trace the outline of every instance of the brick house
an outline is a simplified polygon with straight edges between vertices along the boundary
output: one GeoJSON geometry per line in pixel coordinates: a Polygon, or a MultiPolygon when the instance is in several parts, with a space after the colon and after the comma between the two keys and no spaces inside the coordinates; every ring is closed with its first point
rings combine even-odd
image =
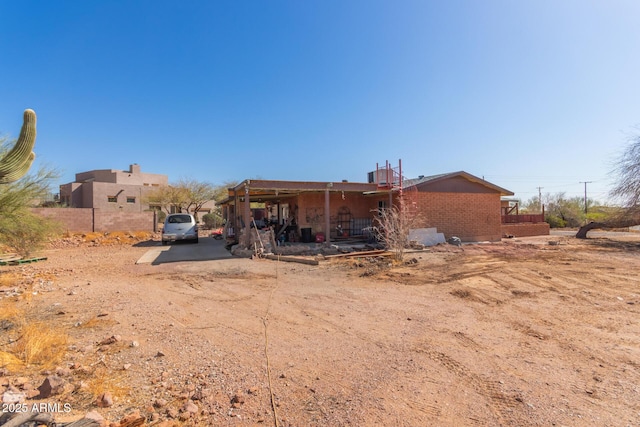
{"type": "Polygon", "coordinates": [[[327,242],[348,237],[366,237],[367,230],[374,222],[378,209],[398,204],[401,197],[412,206],[418,216],[420,228],[436,228],[448,238],[455,235],[463,241],[499,241],[503,235],[501,213],[501,197],[514,195],[509,191],[463,171],[400,181],[400,174],[388,167],[369,173],[368,183],[332,182],[310,182],[246,180],[229,190],[229,196],[223,203],[223,214],[235,235],[254,219],[261,224],[263,220],[275,224],[277,232],[305,241],[312,241],[319,233],[327,242]]]}
{"type": "Polygon", "coordinates": [[[409,201],[416,204],[424,227],[435,227],[439,232],[444,233],[446,238],[453,236],[459,237],[463,242],[476,241],[499,241],[503,236],[501,220],[501,196],[512,196],[514,193],[463,171],[431,176],[422,176],[416,179],[404,180],[403,185],[403,196],[409,201]]]}
{"type": "Polygon", "coordinates": [[[256,220],[258,225],[266,222],[274,226],[278,235],[283,234],[291,241],[312,241],[320,234],[326,241],[351,236],[363,236],[363,230],[370,226],[373,217],[372,210],[377,209],[379,200],[389,200],[389,191],[379,193],[376,183],[274,181],[262,180],[246,180],[228,190],[228,198],[220,203],[223,209],[223,216],[227,221],[227,228],[234,236],[239,236],[241,230],[256,220]]]}

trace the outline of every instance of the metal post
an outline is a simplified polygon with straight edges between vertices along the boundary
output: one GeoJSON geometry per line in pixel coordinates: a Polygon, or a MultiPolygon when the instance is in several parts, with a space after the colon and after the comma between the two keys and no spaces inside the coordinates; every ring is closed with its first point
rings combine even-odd
{"type": "Polygon", "coordinates": [[[579,183],[584,183],[584,209],[585,215],[586,215],[588,211],[587,200],[587,185],[588,183],[592,183],[592,181],[587,181],[589,182],[581,182],[579,183]]]}
{"type": "Polygon", "coordinates": [[[325,205],[324,209],[325,221],[325,242],[329,244],[331,243],[330,236],[331,229],[330,228],[330,195],[329,188],[328,188],[326,189],[325,190],[325,205]]]}
{"type": "Polygon", "coordinates": [[[245,238],[244,245],[249,246],[251,242],[250,225],[250,219],[251,215],[250,206],[250,192],[248,184],[246,184],[244,189],[245,193],[244,200],[244,211],[243,220],[244,218],[245,235],[244,233],[245,238]]]}

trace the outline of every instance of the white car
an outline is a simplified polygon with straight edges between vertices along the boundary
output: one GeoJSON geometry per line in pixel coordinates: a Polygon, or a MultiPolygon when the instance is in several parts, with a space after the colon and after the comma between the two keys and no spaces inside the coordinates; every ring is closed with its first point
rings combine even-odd
{"type": "Polygon", "coordinates": [[[166,216],[162,232],[162,244],[165,245],[170,242],[182,240],[187,240],[198,244],[198,226],[193,215],[181,213],[171,214],[166,216]]]}

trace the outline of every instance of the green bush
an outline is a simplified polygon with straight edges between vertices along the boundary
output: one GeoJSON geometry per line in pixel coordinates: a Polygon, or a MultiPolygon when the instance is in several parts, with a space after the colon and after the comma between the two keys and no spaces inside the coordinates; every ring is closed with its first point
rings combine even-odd
{"type": "Polygon", "coordinates": [[[211,212],[206,214],[202,216],[202,220],[204,223],[206,228],[216,228],[222,225],[222,219],[219,214],[211,212]]]}
{"type": "Polygon", "coordinates": [[[546,215],[545,218],[545,222],[549,223],[550,228],[563,228],[567,226],[567,221],[558,216],[552,215],[546,215]]]}
{"type": "Polygon", "coordinates": [[[157,213],[157,222],[160,223],[164,223],[164,221],[166,217],[167,214],[163,211],[162,210],[158,210],[157,213]]]}
{"type": "Polygon", "coordinates": [[[12,249],[18,254],[24,258],[29,257],[34,252],[43,247],[46,242],[60,233],[60,226],[55,222],[34,214],[26,209],[21,209],[16,211],[11,215],[0,217],[0,239],[4,244],[12,249]]]}

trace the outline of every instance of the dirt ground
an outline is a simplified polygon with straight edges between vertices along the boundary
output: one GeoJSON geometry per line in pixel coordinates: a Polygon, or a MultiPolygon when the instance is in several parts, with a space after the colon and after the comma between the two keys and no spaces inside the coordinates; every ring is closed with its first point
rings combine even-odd
{"type": "MultiPolygon", "coordinates": [[[[30,299],[4,288],[4,300],[27,305],[30,312],[69,333],[68,353],[56,372],[73,386],[45,401],[70,404],[73,411],[56,415],[60,421],[73,420],[94,409],[114,425],[126,415],[139,411],[146,425],[231,426],[273,425],[278,426],[619,426],[640,425],[640,234],[628,233],[622,237],[581,240],[555,236],[503,240],[498,243],[456,246],[442,245],[406,254],[404,264],[392,264],[389,258],[339,258],[321,261],[319,266],[239,258],[225,260],[136,266],[135,261],[149,248],[143,245],[69,246],[46,251],[47,260],[17,267],[0,267],[0,273],[19,272],[29,284],[30,299]],[[99,408],[85,383],[100,375],[103,389],[112,395],[113,404],[99,408]]],[[[0,392],[12,385],[25,389],[39,385],[49,372],[21,373],[22,379],[5,369],[0,392]]],[[[0,338],[11,333],[0,329],[0,338]]]]}

